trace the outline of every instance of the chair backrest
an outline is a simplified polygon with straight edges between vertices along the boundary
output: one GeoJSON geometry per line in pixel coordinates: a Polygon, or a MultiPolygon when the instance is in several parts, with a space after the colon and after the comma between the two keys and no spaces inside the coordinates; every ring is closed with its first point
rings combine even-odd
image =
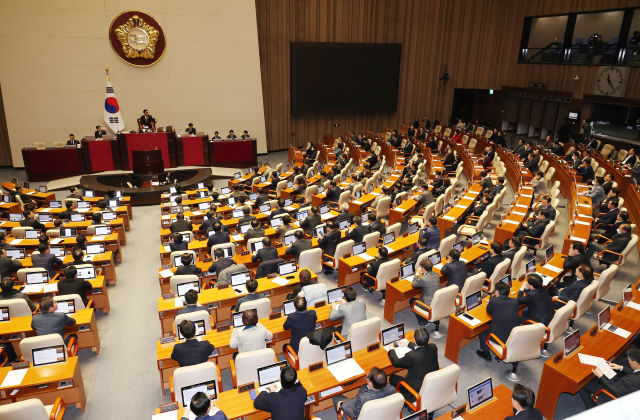
{"type": "Polygon", "coordinates": [[[181,314],[176,316],[174,321],[176,330],[175,332],[177,336],[177,334],[180,323],[185,320],[196,321],[204,320],[205,332],[209,331],[212,329],[210,313],[205,306],[202,311],[197,311],[181,314]]]}
{"type": "Polygon", "coordinates": [[[573,312],[577,304],[572,300],[565,305],[558,309],[555,314],[548,326],[549,330],[549,335],[546,340],[549,343],[553,343],[565,333],[569,326],[569,319],[573,312]]]}
{"type": "Polygon", "coordinates": [[[170,256],[170,260],[172,267],[175,267],[175,256],[181,256],[185,253],[191,254],[192,256],[192,264],[195,264],[197,257],[195,251],[191,250],[184,250],[182,251],[175,251],[171,252],[170,256]]]}
{"type": "Polygon", "coordinates": [[[606,156],[610,153],[612,145],[610,144],[605,144],[601,150],[601,153],[606,156]]]}
{"type": "Polygon", "coordinates": [[[255,238],[252,238],[247,241],[246,248],[247,251],[251,251],[251,246],[253,243],[262,242],[263,239],[265,239],[265,237],[259,237],[255,238]]]}
{"type": "Polygon", "coordinates": [[[185,275],[173,275],[170,280],[170,288],[171,292],[175,294],[177,297],[177,285],[180,284],[190,282],[194,282],[199,281],[198,276],[194,274],[189,274],[185,275]]]}
{"type": "Polygon", "coordinates": [[[394,259],[380,265],[376,278],[377,278],[377,286],[376,290],[379,291],[386,290],[386,286],[387,282],[394,278],[398,276],[398,274],[401,262],[400,259],[394,259]]]}
{"type": "Polygon", "coordinates": [[[468,148],[470,149],[474,149],[477,143],[477,140],[475,138],[471,138],[471,140],[469,142],[468,148]]]}
{"type": "Polygon", "coordinates": [[[379,335],[381,328],[381,319],[377,317],[373,317],[362,321],[357,322],[351,325],[347,339],[347,340],[351,341],[352,351],[353,353],[366,348],[368,345],[380,342],[379,335]]]}
{"type": "Polygon", "coordinates": [[[461,302],[460,307],[466,307],[466,296],[481,290],[484,282],[486,278],[486,274],[481,271],[480,272],[467,278],[465,281],[462,291],[460,292],[461,298],[461,302]]]}
{"type": "Polygon", "coordinates": [[[598,286],[598,280],[593,280],[590,285],[584,288],[581,293],[576,304],[576,311],[575,315],[570,318],[576,320],[583,316],[591,308],[594,296],[598,286]]]}
{"type": "Polygon", "coordinates": [[[456,311],[456,307],[455,303],[459,289],[457,285],[452,285],[440,289],[435,292],[431,303],[431,316],[429,321],[434,322],[448,317],[448,316],[456,311]]]}
{"type": "Polygon", "coordinates": [[[391,197],[384,197],[379,200],[378,201],[376,208],[376,216],[379,218],[388,216],[391,202],[391,197]]]}
{"type": "Polygon", "coordinates": [[[50,420],[50,414],[45,407],[41,400],[34,398],[0,406],[0,420],[50,420]]]}
{"type": "Polygon", "coordinates": [[[453,246],[457,239],[457,235],[450,235],[446,237],[445,237],[440,243],[439,251],[441,256],[445,256],[448,255],[453,246]]]}
{"type": "Polygon", "coordinates": [[[58,228],[54,228],[46,230],[46,235],[50,238],[56,238],[60,236],[60,229],[58,228]]]}
{"type": "Polygon", "coordinates": [[[401,223],[395,223],[387,228],[387,233],[394,232],[396,240],[400,237],[401,223]]]}
{"type": "Polygon", "coordinates": [[[632,239],[629,242],[625,248],[621,253],[622,255],[622,259],[620,263],[620,265],[621,265],[625,264],[629,254],[633,248],[634,249],[637,245],[638,241],[638,237],[636,233],[631,235],[632,239]]]}
{"type": "Polygon", "coordinates": [[[317,194],[318,189],[317,185],[311,185],[306,189],[305,194],[305,204],[311,203],[312,201],[312,197],[317,194]]]}
{"type": "Polygon", "coordinates": [[[334,253],[335,264],[334,268],[338,268],[339,259],[343,257],[345,254],[350,253],[352,252],[352,248],[354,244],[354,240],[350,240],[339,243],[336,248],[335,255],[334,253]]]}
{"type": "Polygon", "coordinates": [[[287,180],[283,180],[283,181],[278,182],[276,188],[276,197],[279,198],[281,197],[281,191],[286,188],[287,184],[287,180]]]}
{"type": "Polygon", "coordinates": [[[624,149],[621,149],[618,153],[618,160],[622,161],[623,160],[627,157],[628,153],[628,151],[624,149]]]}
{"type": "Polygon", "coordinates": [[[526,246],[521,246],[519,250],[515,254],[511,264],[511,268],[512,278],[516,278],[520,276],[523,268],[523,260],[527,250],[526,246]]]}
{"type": "Polygon", "coordinates": [[[490,281],[489,288],[488,292],[492,294],[495,289],[495,286],[499,280],[503,278],[506,274],[511,264],[511,260],[507,258],[495,267],[494,271],[489,279],[490,281]]]}
{"type": "Polygon", "coordinates": [[[404,398],[401,393],[395,393],[386,397],[368,401],[362,407],[358,419],[375,420],[385,420],[397,418],[401,415],[404,404],[404,398]]]}
{"type": "Polygon", "coordinates": [[[25,226],[26,227],[15,227],[11,229],[11,235],[12,237],[21,239],[24,238],[26,229],[27,230],[34,230],[32,229],[34,228],[25,226]]]}
{"type": "Polygon", "coordinates": [[[555,221],[550,221],[545,228],[545,229],[540,239],[541,239],[540,245],[535,247],[541,249],[546,247],[548,242],[549,237],[555,226],[555,221]]]}
{"type": "Polygon", "coordinates": [[[85,305],[80,295],[76,294],[69,294],[65,295],[61,295],[53,296],[53,300],[57,302],[62,301],[69,300],[73,299],[74,303],[74,307],[76,311],[78,310],[85,309],[85,305]]]}
{"type": "Polygon", "coordinates": [[[33,365],[33,357],[32,350],[37,349],[53,346],[63,345],[64,347],[65,343],[60,334],[53,333],[55,334],[50,334],[39,336],[30,337],[22,339],[19,344],[20,351],[25,361],[29,361],[33,365]]]}
{"type": "Polygon", "coordinates": [[[238,311],[243,311],[251,309],[255,309],[258,315],[258,319],[262,319],[266,318],[270,315],[271,311],[271,303],[270,298],[263,298],[251,301],[243,302],[238,309],[238,311]]]}
{"type": "Polygon", "coordinates": [[[508,363],[524,361],[539,358],[541,354],[542,346],[542,339],[546,332],[545,324],[539,323],[517,326],[512,330],[505,345],[507,349],[507,355],[503,362],[508,363]]]}
{"type": "Polygon", "coordinates": [[[476,134],[482,136],[482,135],[484,132],[484,127],[480,126],[479,126],[476,131],[476,134]]]}
{"type": "Polygon", "coordinates": [[[258,383],[259,381],[257,369],[264,366],[272,364],[277,362],[276,354],[272,348],[268,348],[259,350],[239,353],[235,360],[236,374],[236,379],[237,385],[241,385],[249,383],[258,383]]]}
{"type": "Polygon", "coordinates": [[[301,269],[306,268],[315,273],[322,271],[322,248],[314,248],[302,252],[300,255],[298,265],[301,269]]]}
{"type": "MultiPolygon", "coordinates": [[[[300,370],[308,368],[309,365],[322,361],[322,362],[326,362],[326,352],[320,346],[311,344],[307,337],[303,337],[299,343],[298,356],[299,368],[300,370]]],[[[284,350],[288,349],[288,347],[284,350]]]]}
{"type": "Polygon", "coordinates": [[[424,213],[423,216],[423,220],[425,224],[430,217],[434,215],[435,207],[436,207],[436,203],[434,202],[425,207],[424,213]]]}
{"type": "Polygon", "coordinates": [[[376,231],[371,233],[367,234],[363,237],[363,241],[365,242],[366,249],[368,249],[374,247],[378,244],[380,237],[380,231],[376,231]]]}
{"type": "Polygon", "coordinates": [[[227,242],[229,243],[226,243],[214,245],[211,247],[211,251],[210,255],[213,256],[216,249],[222,249],[231,247],[232,249],[232,255],[235,255],[235,243],[231,242],[227,242]]]}
{"type": "Polygon", "coordinates": [[[462,136],[462,144],[465,145],[468,143],[468,138],[469,140],[468,134],[467,136],[466,134],[462,136]]]}
{"type": "Polygon", "coordinates": [[[434,213],[434,214],[436,217],[440,215],[442,212],[444,204],[444,194],[438,197],[435,202],[434,213]]]}
{"type": "MultiPolygon", "coordinates": [[[[189,386],[194,385],[213,380],[215,381],[216,389],[219,394],[220,390],[220,385],[218,382],[218,370],[215,363],[208,361],[196,365],[180,367],[175,370],[173,374],[173,382],[175,393],[175,401],[184,405],[182,397],[182,388],[189,386]]],[[[190,402],[186,402],[188,407],[190,402]]]]}
{"type": "Polygon", "coordinates": [[[424,377],[422,385],[419,391],[421,399],[421,408],[430,413],[435,411],[447,405],[455,402],[457,398],[457,382],[459,378],[461,370],[457,364],[452,364],[444,368],[431,372],[424,377]]]}
{"type": "Polygon", "coordinates": [[[29,268],[22,268],[17,271],[18,282],[19,281],[23,283],[26,283],[26,276],[28,273],[43,272],[48,273],[46,269],[45,268],[37,267],[33,267],[29,268]]]}

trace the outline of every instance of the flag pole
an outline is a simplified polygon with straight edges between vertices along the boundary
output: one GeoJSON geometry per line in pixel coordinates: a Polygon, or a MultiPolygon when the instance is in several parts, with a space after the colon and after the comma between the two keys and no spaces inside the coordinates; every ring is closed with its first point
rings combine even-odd
{"type": "Polygon", "coordinates": [[[109,68],[105,68],[106,74],[107,72],[108,80],[109,81],[110,81],[109,70],[109,68]]]}

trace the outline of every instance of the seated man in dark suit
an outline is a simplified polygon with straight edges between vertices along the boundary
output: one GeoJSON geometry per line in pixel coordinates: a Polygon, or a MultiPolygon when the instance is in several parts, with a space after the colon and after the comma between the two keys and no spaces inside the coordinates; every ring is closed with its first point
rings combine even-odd
{"type": "Polygon", "coordinates": [[[349,212],[349,204],[350,203],[346,202],[342,204],[341,208],[341,212],[337,217],[337,221],[339,222],[343,220],[349,220],[350,224],[351,224],[354,217],[354,215],[353,214],[349,212]]]}
{"type": "MultiPolygon", "coordinates": [[[[427,239],[423,237],[419,237],[416,245],[417,245],[412,256],[404,260],[404,263],[409,264],[416,264],[420,256],[429,250],[427,247],[427,239]]],[[[418,267],[415,267],[417,272],[418,267]]]]}
{"type": "Polygon", "coordinates": [[[307,250],[312,249],[312,239],[304,239],[304,234],[301,230],[296,230],[294,234],[296,241],[290,244],[285,251],[285,254],[291,255],[295,255],[296,264],[299,262],[300,254],[307,250]]]}
{"type": "Polygon", "coordinates": [[[329,189],[325,193],[327,198],[329,202],[336,202],[336,204],[339,200],[341,192],[342,194],[342,189],[338,186],[337,185],[337,181],[334,180],[330,181],[330,185],[329,189]]]}
{"type": "Polygon", "coordinates": [[[227,139],[236,139],[237,137],[234,132],[234,130],[230,130],[229,132],[229,136],[228,134],[227,139]]]}
{"type": "Polygon", "coordinates": [[[362,218],[359,216],[354,216],[353,219],[353,224],[355,224],[355,228],[350,226],[345,234],[346,240],[353,239],[355,244],[363,241],[364,236],[370,233],[369,226],[362,226],[362,218]]]}
{"type": "Polygon", "coordinates": [[[189,253],[184,253],[180,259],[182,266],[178,267],[173,275],[179,275],[192,274],[199,275],[202,273],[202,269],[196,266],[197,265],[192,265],[193,259],[193,254],[189,253]]]}
{"type": "Polygon", "coordinates": [[[526,280],[521,287],[517,297],[519,303],[527,305],[523,312],[523,317],[519,320],[522,323],[529,319],[535,322],[543,323],[547,327],[555,315],[555,310],[551,295],[543,283],[542,278],[537,274],[531,273],[527,275],[526,280]]]}
{"type": "Polygon", "coordinates": [[[532,239],[524,238],[528,236],[532,238],[541,238],[542,234],[543,234],[546,227],[550,221],[549,216],[549,212],[546,210],[541,210],[534,223],[530,226],[527,225],[525,221],[518,232],[514,236],[518,237],[525,245],[534,245],[538,243],[538,242],[532,239]]]}
{"type": "Polygon", "coordinates": [[[263,248],[252,254],[252,262],[256,262],[260,261],[260,262],[273,260],[278,258],[278,252],[276,248],[272,246],[272,241],[270,237],[266,237],[262,240],[263,248]]]}
{"type": "Polygon", "coordinates": [[[323,222],[319,213],[319,209],[317,206],[313,206],[310,208],[310,212],[306,218],[300,223],[300,227],[304,229],[308,234],[313,236],[315,227],[323,222]]]}
{"type": "Polygon", "coordinates": [[[100,125],[96,126],[96,130],[94,134],[94,136],[96,139],[100,139],[105,135],[107,134],[105,130],[104,131],[100,125]]]}
{"type": "Polygon", "coordinates": [[[236,262],[231,258],[225,258],[223,249],[216,249],[214,252],[214,257],[215,261],[211,265],[208,270],[209,273],[214,273],[219,274],[225,269],[233,265],[236,265],[236,262]]]}
{"type": "Polygon", "coordinates": [[[607,394],[603,393],[599,394],[597,398],[597,402],[593,402],[592,395],[601,390],[606,390],[616,398],[619,398],[640,390],[640,349],[634,347],[627,349],[627,362],[622,365],[610,362],[607,362],[610,368],[617,372],[612,381],[608,379],[599,368],[592,369],[592,373],[597,377],[585,385],[579,392],[586,408],[590,409],[596,406],[612,400],[607,394]]]}
{"type": "Polygon", "coordinates": [[[386,247],[380,247],[378,250],[378,254],[375,259],[375,260],[368,264],[366,274],[372,277],[365,276],[363,272],[363,274],[361,282],[364,289],[372,293],[375,286],[375,281],[370,277],[376,278],[378,274],[379,269],[381,265],[392,260],[391,258],[388,258],[388,251],[386,247]]]}
{"type": "Polygon", "coordinates": [[[336,410],[340,409],[351,419],[355,420],[359,418],[360,412],[363,406],[366,402],[381,398],[384,398],[395,393],[395,388],[391,385],[387,384],[387,376],[384,370],[373,367],[367,376],[367,384],[360,387],[357,394],[354,399],[350,400],[346,397],[342,395],[333,396],[333,400],[336,410]]]}
{"type": "Polygon", "coordinates": [[[307,396],[307,391],[302,384],[297,379],[297,373],[295,369],[289,366],[280,371],[280,384],[282,388],[277,392],[277,384],[270,385],[267,392],[261,392],[254,401],[253,405],[255,409],[264,411],[270,413],[272,420],[301,419],[305,417],[305,404],[307,396]]]}
{"type": "Polygon", "coordinates": [[[40,267],[46,269],[48,273],[49,278],[52,279],[55,275],[55,269],[59,269],[63,264],[62,260],[50,253],[49,244],[40,243],[37,248],[40,254],[33,255],[31,256],[33,267],[40,267]]]}
{"type": "Polygon", "coordinates": [[[508,242],[508,248],[504,249],[506,247],[503,247],[503,252],[502,253],[503,257],[511,259],[513,263],[513,261],[515,254],[519,251],[521,246],[521,242],[519,238],[515,237],[512,237],[508,242]]]}
{"type": "Polygon", "coordinates": [[[498,264],[502,263],[506,259],[502,254],[503,249],[503,245],[495,241],[491,243],[489,253],[490,251],[490,257],[485,260],[482,264],[481,271],[485,273],[487,279],[489,279],[493,274],[498,264]]]}
{"type": "Polygon", "coordinates": [[[576,270],[576,281],[564,288],[558,289],[558,298],[560,301],[554,301],[554,305],[556,309],[561,308],[566,303],[572,300],[577,303],[581,293],[586,287],[590,285],[593,280],[593,269],[587,262],[579,266],[576,270]]]}
{"type": "Polygon", "coordinates": [[[259,208],[259,206],[265,203],[271,199],[265,191],[264,188],[260,187],[257,191],[258,195],[255,201],[255,206],[259,208]]]}
{"type": "Polygon", "coordinates": [[[186,219],[183,213],[178,213],[176,216],[176,221],[171,224],[170,230],[172,233],[179,232],[189,231],[193,231],[193,227],[189,220],[186,219]]]}
{"type": "MultiPolygon", "coordinates": [[[[58,334],[64,339],[64,326],[73,326],[76,324],[76,320],[70,317],[65,313],[55,312],[58,308],[57,303],[49,296],[45,296],[40,302],[40,312],[32,316],[31,326],[38,336],[53,334],[58,334]]],[[[64,341],[68,345],[72,338],[77,338],[76,334],[70,334],[64,341]]]]}
{"type": "Polygon", "coordinates": [[[261,226],[260,220],[254,220],[250,221],[251,227],[244,235],[244,239],[246,240],[258,238],[265,237],[265,231],[261,226]]]}
{"type": "Polygon", "coordinates": [[[183,234],[173,233],[169,237],[174,240],[170,244],[169,243],[171,252],[178,251],[184,251],[188,250],[188,245],[189,243],[185,241],[184,240],[183,234]]]}
{"type": "MultiPolygon", "coordinates": [[[[415,343],[409,342],[408,347],[412,350],[400,358],[396,354],[395,348],[388,351],[388,355],[392,365],[397,368],[403,369],[407,369],[407,375],[403,377],[395,373],[389,377],[389,384],[395,388],[403,381],[407,383],[414,391],[419,392],[422,386],[425,376],[430,373],[439,370],[437,346],[429,343],[429,334],[426,328],[422,327],[415,330],[414,337],[415,343]]],[[[400,391],[407,401],[416,402],[415,398],[405,387],[401,387],[400,391]]],[[[407,346],[404,341],[399,343],[401,347],[407,346]]]]}
{"type": "Polygon", "coordinates": [[[440,235],[441,235],[439,227],[437,225],[437,218],[434,216],[430,216],[427,220],[426,226],[419,230],[419,237],[426,239],[426,246],[427,250],[438,249],[440,245],[440,235]]]}
{"type": "MultiPolygon", "coordinates": [[[[326,223],[327,232],[324,236],[323,234],[318,241],[318,245],[324,248],[324,255],[334,256],[337,247],[341,240],[341,233],[337,224],[333,220],[326,223]]],[[[333,273],[333,268],[327,267],[324,271],[325,276],[333,273]]],[[[328,261],[330,259],[324,259],[328,261]]]]}
{"type": "Polygon", "coordinates": [[[14,289],[14,281],[12,277],[6,276],[0,280],[0,289],[2,290],[0,293],[0,300],[19,299],[24,299],[32,312],[36,310],[36,305],[32,302],[27,294],[21,292],[17,289],[14,289]]]}
{"type": "Polygon", "coordinates": [[[63,220],[70,220],[71,216],[71,214],[78,214],[78,212],[74,209],[76,209],[76,205],[75,201],[66,201],[65,205],[66,207],[67,208],[58,214],[58,219],[63,220]]]}
{"type": "Polygon", "coordinates": [[[285,200],[283,199],[279,199],[277,203],[278,204],[278,208],[270,213],[268,217],[269,220],[273,219],[276,216],[282,214],[286,214],[289,212],[284,208],[285,206],[285,200]]]}
{"type": "Polygon", "coordinates": [[[196,130],[193,125],[193,123],[189,123],[187,128],[186,133],[188,133],[188,135],[192,135],[195,136],[196,134],[196,130]]]}
{"type": "Polygon", "coordinates": [[[380,233],[380,237],[382,238],[386,233],[386,228],[384,224],[381,219],[377,218],[374,212],[370,212],[367,217],[368,219],[371,233],[376,231],[380,233]]]}
{"type": "MultiPolygon", "coordinates": [[[[548,218],[551,220],[555,220],[556,214],[556,210],[551,204],[552,199],[550,195],[546,195],[542,197],[541,203],[536,209],[533,214],[536,219],[542,210],[548,210],[549,214],[548,218]]],[[[529,222],[529,225],[533,225],[534,222],[529,222]]]]}
{"type": "Polygon", "coordinates": [[[297,296],[293,302],[296,309],[296,312],[290,314],[285,321],[283,325],[283,330],[291,330],[291,337],[289,345],[297,355],[299,348],[300,341],[306,334],[315,330],[317,319],[317,315],[315,310],[307,310],[307,302],[305,298],[301,296],[297,296]]]}
{"type": "Polygon", "coordinates": [[[543,420],[543,416],[539,409],[535,408],[535,394],[531,389],[519,384],[515,384],[513,390],[511,401],[514,412],[514,416],[508,416],[503,420],[543,420]]]}
{"type": "Polygon", "coordinates": [[[222,223],[215,223],[212,228],[214,233],[209,236],[207,243],[207,247],[211,248],[211,246],[230,242],[230,236],[228,232],[222,230],[222,223]]]}
{"type": "Polygon", "coordinates": [[[80,200],[80,201],[84,201],[83,198],[83,197],[80,193],[77,187],[74,186],[69,188],[70,192],[70,195],[67,196],[66,199],[72,198],[76,198],[80,200]]]}
{"type": "Polygon", "coordinates": [[[258,283],[256,279],[251,279],[246,282],[245,286],[247,287],[248,294],[239,298],[238,299],[237,303],[233,309],[233,311],[239,311],[241,304],[245,302],[248,302],[264,298],[266,294],[260,293],[255,293],[258,287],[258,283]]]}
{"type": "Polygon", "coordinates": [[[509,285],[501,282],[495,284],[495,290],[486,307],[487,313],[493,316],[490,327],[479,335],[480,350],[477,350],[477,355],[489,362],[492,360],[490,351],[484,340],[491,334],[494,334],[505,344],[513,328],[520,325],[518,311],[518,300],[509,297],[510,289],[509,285]]]}
{"type": "Polygon", "coordinates": [[[31,227],[34,229],[39,230],[43,233],[45,233],[46,229],[45,225],[36,220],[35,215],[32,211],[26,209],[23,213],[23,218],[20,222],[20,226],[25,227],[31,227]]]}
{"type": "Polygon", "coordinates": [[[460,252],[452,248],[446,258],[446,263],[440,271],[444,275],[448,275],[447,287],[454,284],[458,286],[459,290],[462,290],[467,277],[467,273],[466,264],[460,260],[460,252]]]}
{"type": "Polygon", "coordinates": [[[618,230],[618,233],[613,236],[611,240],[601,244],[594,241],[589,244],[585,253],[590,258],[595,254],[604,251],[609,251],[603,253],[601,259],[604,262],[618,261],[620,257],[619,255],[626,247],[631,240],[631,226],[628,224],[621,224],[618,230]]]}
{"type": "Polygon", "coordinates": [[[76,146],[80,145],[80,141],[76,140],[74,134],[71,134],[69,135],[69,139],[66,143],[67,146],[76,146]]]}
{"type": "Polygon", "coordinates": [[[238,220],[238,224],[241,224],[245,223],[250,222],[257,219],[256,216],[251,215],[251,207],[247,206],[243,206],[242,209],[244,216],[238,220]]]}
{"type": "Polygon", "coordinates": [[[92,286],[90,282],[86,280],[77,278],[77,268],[74,266],[70,266],[64,269],[64,275],[65,277],[58,282],[58,291],[60,295],[71,295],[75,294],[80,296],[85,306],[87,305],[89,300],[86,295],[86,291],[92,290],[92,286]]]}
{"type": "Polygon", "coordinates": [[[198,299],[198,294],[196,290],[193,289],[188,291],[184,294],[184,298],[186,302],[186,306],[183,308],[178,310],[178,315],[200,311],[204,311],[208,312],[207,308],[197,303],[198,299]]]}
{"type": "Polygon", "coordinates": [[[593,225],[599,229],[606,229],[606,227],[614,224],[620,212],[618,208],[619,202],[617,199],[609,200],[607,207],[607,211],[594,219],[593,225]]]}
{"type": "Polygon", "coordinates": [[[140,128],[146,128],[155,129],[156,119],[152,117],[149,113],[147,109],[143,109],[143,114],[140,118],[140,128]]]}
{"type": "Polygon", "coordinates": [[[595,177],[595,173],[591,164],[591,158],[586,158],[581,164],[577,171],[577,175],[582,177],[582,183],[586,183],[590,181],[593,181],[595,177]]]}
{"type": "Polygon", "coordinates": [[[184,320],[176,327],[180,329],[180,332],[185,339],[184,343],[177,343],[174,347],[171,356],[171,358],[179,363],[180,367],[196,365],[208,361],[209,357],[215,349],[214,345],[207,340],[199,341],[194,338],[196,330],[194,323],[188,320],[184,320]]]}

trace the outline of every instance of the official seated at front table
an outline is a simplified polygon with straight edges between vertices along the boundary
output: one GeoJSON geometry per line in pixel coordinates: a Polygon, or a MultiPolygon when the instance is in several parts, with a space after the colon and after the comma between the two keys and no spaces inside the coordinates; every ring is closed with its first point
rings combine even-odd
{"type": "Polygon", "coordinates": [[[212,135],[211,140],[221,139],[221,138],[218,131],[215,131],[213,137],[212,135]]]}
{"type": "Polygon", "coordinates": [[[100,125],[97,125],[96,128],[96,132],[95,130],[94,136],[96,139],[100,139],[105,135],[107,134],[105,130],[104,131],[100,125]]]}
{"type": "Polygon", "coordinates": [[[196,365],[202,363],[207,362],[209,357],[215,349],[214,345],[205,340],[199,341],[195,338],[196,328],[194,323],[189,320],[184,320],[175,328],[179,328],[181,335],[185,338],[184,342],[175,344],[170,358],[178,362],[180,367],[196,365]]]}
{"type": "Polygon", "coordinates": [[[155,130],[156,119],[152,117],[149,113],[147,109],[143,109],[143,114],[140,118],[139,121],[139,128],[141,129],[145,128],[149,129],[153,129],[155,130]]]}
{"type": "Polygon", "coordinates": [[[237,137],[234,132],[234,130],[230,130],[229,132],[229,136],[228,134],[227,139],[236,139],[237,137]]]}
{"type": "Polygon", "coordinates": [[[80,141],[76,140],[74,134],[69,134],[69,139],[66,143],[67,146],[76,146],[80,145],[80,141]]]}
{"type": "Polygon", "coordinates": [[[196,130],[191,122],[190,124],[189,122],[188,127],[185,132],[189,135],[194,136],[196,135],[196,130]]]}

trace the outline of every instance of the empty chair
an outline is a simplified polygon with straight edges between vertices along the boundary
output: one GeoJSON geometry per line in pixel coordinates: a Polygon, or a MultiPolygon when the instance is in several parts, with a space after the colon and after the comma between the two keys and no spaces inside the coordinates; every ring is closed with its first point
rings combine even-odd
{"type": "Polygon", "coordinates": [[[309,365],[319,362],[326,362],[326,352],[320,346],[311,344],[307,337],[304,337],[300,340],[299,347],[297,354],[289,345],[284,350],[285,356],[290,365],[297,370],[305,369],[309,367],[309,365]]]}
{"type": "Polygon", "coordinates": [[[314,248],[301,252],[299,260],[298,265],[300,269],[305,268],[314,273],[322,271],[322,248],[314,248]]]}
{"type": "Polygon", "coordinates": [[[541,354],[542,357],[549,357],[553,354],[548,351],[548,345],[554,342],[561,337],[562,337],[569,327],[569,319],[576,307],[576,303],[571,300],[564,306],[557,310],[553,318],[548,326],[548,332],[544,340],[543,347],[541,354]]]}
{"type": "Polygon", "coordinates": [[[265,298],[258,299],[251,301],[243,302],[238,309],[239,313],[250,309],[255,309],[257,313],[259,319],[263,319],[268,317],[271,313],[271,302],[269,298],[265,297],[265,298]]]}
{"type": "Polygon", "coordinates": [[[55,333],[46,335],[25,338],[21,340],[19,346],[23,361],[29,361],[33,366],[33,350],[49,347],[62,345],[66,347],[67,357],[74,357],[77,353],[78,347],[77,342],[75,337],[72,337],[68,345],[65,345],[64,341],[60,334],[55,333]]]}
{"type": "Polygon", "coordinates": [[[444,204],[444,195],[442,195],[438,197],[435,202],[434,212],[434,216],[439,216],[442,212],[444,204]]]}
{"type": "Polygon", "coordinates": [[[537,253],[537,249],[546,249],[549,237],[555,226],[555,221],[550,221],[545,228],[543,233],[540,238],[537,238],[529,236],[525,236],[522,241],[522,244],[528,248],[534,250],[534,257],[537,253]],[[536,242],[533,244],[529,244],[525,243],[526,240],[536,242]]]}
{"type": "Polygon", "coordinates": [[[390,207],[391,201],[391,197],[384,197],[379,200],[375,209],[376,213],[377,218],[388,218],[390,207]]]}
{"type": "Polygon", "coordinates": [[[305,194],[305,204],[308,204],[312,202],[312,197],[317,194],[318,188],[316,185],[311,185],[306,189],[305,194]]]}
{"type": "MultiPolygon", "coordinates": [[[[375,420],[385,420],[398,418],[402,415],[402,411],[404,403],[404,399],[401,393],[395,393],[383,398],[380,398],[368,401],[363,404],[358,419],[375,420]]],[[[338,420],[358,420],[356,419],[352,419],[343,412],[341,406],[337,413],[338,420]]]]}
{"type": "Polygon", "coordinates": [[[44,142],[34,142],[33,145],[38,150],[42,150],[46,149],[46,146],[44,142]]]}
{"type": "Polygon", "coordinates": [[[363,241],[365,242],[366,249],[368,249],[374,247],[378,244],[380,237],[380,232],[376,231],[371,233],[367,234],[363,237],[363,241]]]}
{"type": "Polygon", "coordinates": [[[326,255],[328,254],[323,254],[323,258],[324,257],[328,258],[328,261],[323,261],[323,264],[333,269],[338,269],[339,264],[339,260],[347,254],[351,254],[354,243],[354,240],[348,240],[340,243],[336,248],[334,256],[326,255]]]}
{"type": "Polygon", "coordinates": [[[444,368],[431,372],[425,376],[420,390],[417,392],[410,387],[405,381],[401,381],[396,388],[399,393],[401,388],[407,389],[416,399],[415,404],[405,399],[405,403],[415,412],[425,410],[429,413],[429,420],[433,419],[433,413],[437,410],[455,402],[457,399],[457,382],[459,378],[461,370],[457,364],[453,364],[444,368]]]}
{"type": "Polygon", "coordinates": [[[212,362],[208,361],[200,364],[182,367],[177,368],[170,377],[170,393],[173,402],[177,402],[188,407],[191,401],[184,402],[182,396],[182,389],[191,386],[214,380],[217,392],[222,392],[222,381],[219,366],[212,362]]]}
{"type": "Polygon", "coordinates": [[[344,341],[351,341],[352,352],[356,352],[364,349],[369,345],[377,343],[380,341],[381,319],[377,317],[373,317],[362,321],[356,322],[351,325],[347,339],[343,338],[340,333],[336,333],[337,337],[344,341]]]}
{"type": "Polygon", "coordinates": [[[486,209],[479,218],[471,217],[459,228],[457,234],[466,236],[470,237],[477,233],[482,231],[489,221],[489,214],[486,209]],[[475,226],[471,223],[476,222],[475,226]]]}
{"type": "Polygon", "coordinates": [[[80,295],[76,294],[67,294],[65,295],[61,295],[53,296],[53,301],[58,302],[72,300],[74,301],[74,308],[76,311],[81,310],[88,308],[93,308],[93,300],[89,298],[86,307],[80,295]]]}
{"type": "Polygon", "coordinates": [[[435,331],[430,335],[435,338],[441,338],[443,335],[439,331],[440,320],[448,317],[448,316],[456,311],[456,299],[458,295],[458,287],[456,284],[440,289],[435,292],[430,306],[419,300],[414,301],[412,311],[422,317],[427,321],[433,322],[435,325],[435,331]]]}
{"type": "Polygon", "coordinates": [[[235,360],[229,359],[234,388],[235,388],[239,385],[243,385],[249,383],[258,383],[259,379],[257,373],[258,368],[278,362],[275,352],[272,348],[268,348],[264,349],[239,353],[235,360]]]}
{"type": "Polygon", "coordinates": [[[40,399],[34,398],[0,406],[0,420],[62,420],[66,411],[66,405],[61,398],[57,398],[53,405],[49,405],[45,406],[40,399]]]}
{"type": "Polygon", "coordinates": [[[396,240],[400,237],[401,223],[395,223],[395,224],[388,227],[386,233],[388,233],[393,232],[396,240]]]}
{"type": "Polygon", "coordinates": [[[503,362],[512,364],[512,369],[505,372],[505,376],[512,381],[519,381],[523,378],[517,372],[518,364],[523,361],[540,358],[543,345],[543,338],[547,330],[544,324],[540,323],[534,323],[516,327],[512,330],[506,343],[502,343],[500,339],[492,333],[486,338],[485,342],[490,349],[503,362]]]}
{"type": "Polygon", "coordinates": [[[523,266],[523,260],[527,250],[526,246],[521,246],[519,250],[515,254],[510,268],[512,276],[512,278],[518,278],[522,274],[523,266]]]}
{"type": "Polygon", "coordinates": [[[373,280],[374,284],[374,290],[378,291],[382,293],[382,298],[377,301],[384,306],[386,290],[386,286],[387,282],[394,278],[398,276],[398,274],[401,262],[399,259],[394,259],[380,265],[378,270],[377,277],[373,277],[365,272],[363,277],[373,280]]]}
{"type": "Polygon", "coordinates": [[[13,318],[32,316],[32,312],[29,307],[26,301],[22,299],[9,299],[5,300],[0,300],[0,307],[8,307],[10,319],[15,319],[13,318]]]}
{"type": "Polygon", "coordinates": [[[456,306],[461,307],[466,307],[466,297],[481,290],[484,283],[486,279],[486,275],[483,271],[466,278],[462,291],[458,294],[458,298],[456,301],[456,306]]]}
{"type": "Polygon", "coordinates": [[[26,226],[24,227],[15,227],[11,229],[11,236],[18,239],[21,239],[25,237],[25,231],[28,230],[33,230],[33,228],[31,227],[26,226]]]}
{"type": "Polygon", "coordinates": [[[593,300],[597,301],[602,300],[611,289],[611,282],[616,274],[618,269],[618,265],[611,265],[600,274],[594,273],[594,275],[599,276],[598,281],[598,285],[595,296],[593,300]]]}

